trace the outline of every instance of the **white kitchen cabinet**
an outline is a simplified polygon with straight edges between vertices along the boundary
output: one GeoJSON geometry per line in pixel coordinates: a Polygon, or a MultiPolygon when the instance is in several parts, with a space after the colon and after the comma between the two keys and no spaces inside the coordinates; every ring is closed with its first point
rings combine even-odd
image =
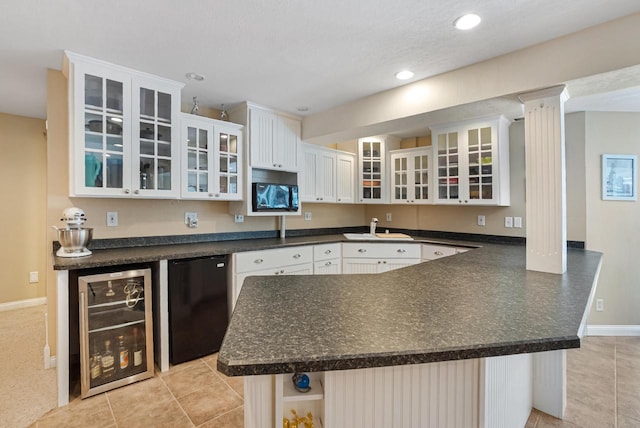
{"type": "Polygon", "coordinates": [[[240,292],[245,278],[249,276],[260,275],[312,275],[314,271],[313,258],[313,250],[312,246],[301,246],[297,247],[291,247],[268,250],[237,253],[233,254],[233,274],[231,308],[233,309],[236,301],[240,292]]]}
{"type": "Polygon", "coordinates": [[[175,198],[179,196],[180,167],[179,112],[181,83],[175,82],[69,52],[65,52],[64,72],[69,81],[70,165],[70,196],[112,197],[175,198]]]}
{"type": "Polygon", "coordinates": [[[356,198],[355,182],[356,174],[356,158],[355,154],[343,152],[337,152],[336,157],[336,203],[354,203],[356,198]]]}
{"type": "Polygon", "coordinates": [[[451,256],[457,254],[456,247],[452,247],[440,245],[428,244],[422,244],[422,260],[434,260],[445,257],[451,256]]]}
{"type": "Polygon", "coordinates": [[[285,171],[298,172],[300,168],[301,124],[300,118],[271,110],[267,108],[246,102],[230,112],[232,121],[246,125],[245,133],[247,133],[249,167],[285,171]]]}
{"type": "Polygon", "coordinates": [[[358,179],[358,199],[360,203],[388,203],[388,181],[386,163],[387,151],[394,148],[399,145],[400,139],[392,136],[378,136],[358,139],[359,170],[358,179]]]}
{"type": "Polygon", "coordinates": [[[391,183],[391,192],[390,199],[391,203],[420,204],[432,203],[432,189],[430,174],[431,168],[431,147],[418,147],[420,148],[398,150],[390,151],[391,183]]]}
{"type": "Polygon", "coordinates": [[[334,150],[328,149],[310,144],[303,144],[303,149],[304,167],[301,173],[302,179],[300,191],[300,197],[302,202],[336,202],[336,154],[334,150]]]}
{"type": "Polygon", "coordinates": [[[510,204],[509,167],[509,144],[508,129],[511,122],[501,115],[496,117],[481,119],[432,128],[433,144],[433,168],[436,173],[436,189],[434,202],[438,204],[497,205],[505,206],[510,204]]]}
{"type": "Polygon", "coordinates": [[[343,243],[342,250],[342,272],[345,274],[368,273],[380,273],[416,264],[421,262],[420,256],[421,250],[419,243],[343,243]]]}
{"type": "Polygon", "coordinates": [[[243,195],[242,150],[243,125],[188,114],[181,114],[182,142],[182,174],[181,197],[185,199],[220,200],[241,200],[243,195]]]}
{"type": "Polygon", "coordinates": [[[332,243],[330,244],[321,244],[313,246],[314,264],[314,274],[338,274],[342,273],[341,264],[341,243],[332,243]]]}

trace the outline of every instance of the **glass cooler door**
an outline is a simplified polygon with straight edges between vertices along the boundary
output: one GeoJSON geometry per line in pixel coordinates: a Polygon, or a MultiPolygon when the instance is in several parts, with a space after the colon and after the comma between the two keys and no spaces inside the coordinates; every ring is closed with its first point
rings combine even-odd
{"type": "Polygon", "coordinates": [[[79,277],[80,344],[81,360],[81,393],[83,398],[153,376],[153,345],[151,319],[151,273],[150,269],[128,271],[79,277]]]}

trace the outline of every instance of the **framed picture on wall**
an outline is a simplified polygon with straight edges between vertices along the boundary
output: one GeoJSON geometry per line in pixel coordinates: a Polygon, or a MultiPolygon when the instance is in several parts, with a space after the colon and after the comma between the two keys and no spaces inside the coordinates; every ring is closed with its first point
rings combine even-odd
{"type": "Polygon", "coordinates": [[[602,154],[602,200],[624,200],[633,201],[637,200],[637,156],[633,155],[624,155],[602,154]]]}

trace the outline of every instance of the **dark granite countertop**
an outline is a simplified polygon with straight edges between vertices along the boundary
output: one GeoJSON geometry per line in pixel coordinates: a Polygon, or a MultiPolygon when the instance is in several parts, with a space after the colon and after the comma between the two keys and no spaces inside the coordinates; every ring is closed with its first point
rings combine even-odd
{"type": "MultiPolygon", "coordinates": [[[[183,259],[258,250],[265,250],[290,246],[311,245],[338,242],[364,242],[360,240],[349,241],[341,234],[329,234],[327,235],[313,235],[288,237],[284,239],[276,238],[241,239],[205,242],[152,245],[116,248],[92,249],[92,255],[84,257],[68,258],[54,256],[53,266],[54,270],[70,270],[151,262],[160,260],[183,259]]],[[[453,240],[416,237],[414,241],[403,240],[402,242],[418,242],[475,247],[480,244],[453,240]]],[[[385,239],[367,242],[399,242],[385,239]]]]}
{"type": "Polygon", "coordinates": [[[381,274],[251,277],[245,281],[218,357],[218,370],[231,376],[338,370],[409,364],[535,352],[580,347],[579,332],[601,260],[601,253],[572,249],[568,250],[567,273],[560,275],[525,270],[525,246],[488,244],[479,249],[381,274]]]}

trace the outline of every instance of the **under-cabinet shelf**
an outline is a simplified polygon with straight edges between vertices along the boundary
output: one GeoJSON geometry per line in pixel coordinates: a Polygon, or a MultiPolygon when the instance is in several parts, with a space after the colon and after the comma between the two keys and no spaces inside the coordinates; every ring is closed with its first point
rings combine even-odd
{"type": "Polygon", "coordinates": [[[318,379],[310,378],[310,385],[311,388],[309,392],[300,392],[295,389],[291,380],[290,377],[285,376],[283,380],[283,402],[309,401],[316,400],[322,400],[324,397],[323,387],[322,382],[318,379]]]}

